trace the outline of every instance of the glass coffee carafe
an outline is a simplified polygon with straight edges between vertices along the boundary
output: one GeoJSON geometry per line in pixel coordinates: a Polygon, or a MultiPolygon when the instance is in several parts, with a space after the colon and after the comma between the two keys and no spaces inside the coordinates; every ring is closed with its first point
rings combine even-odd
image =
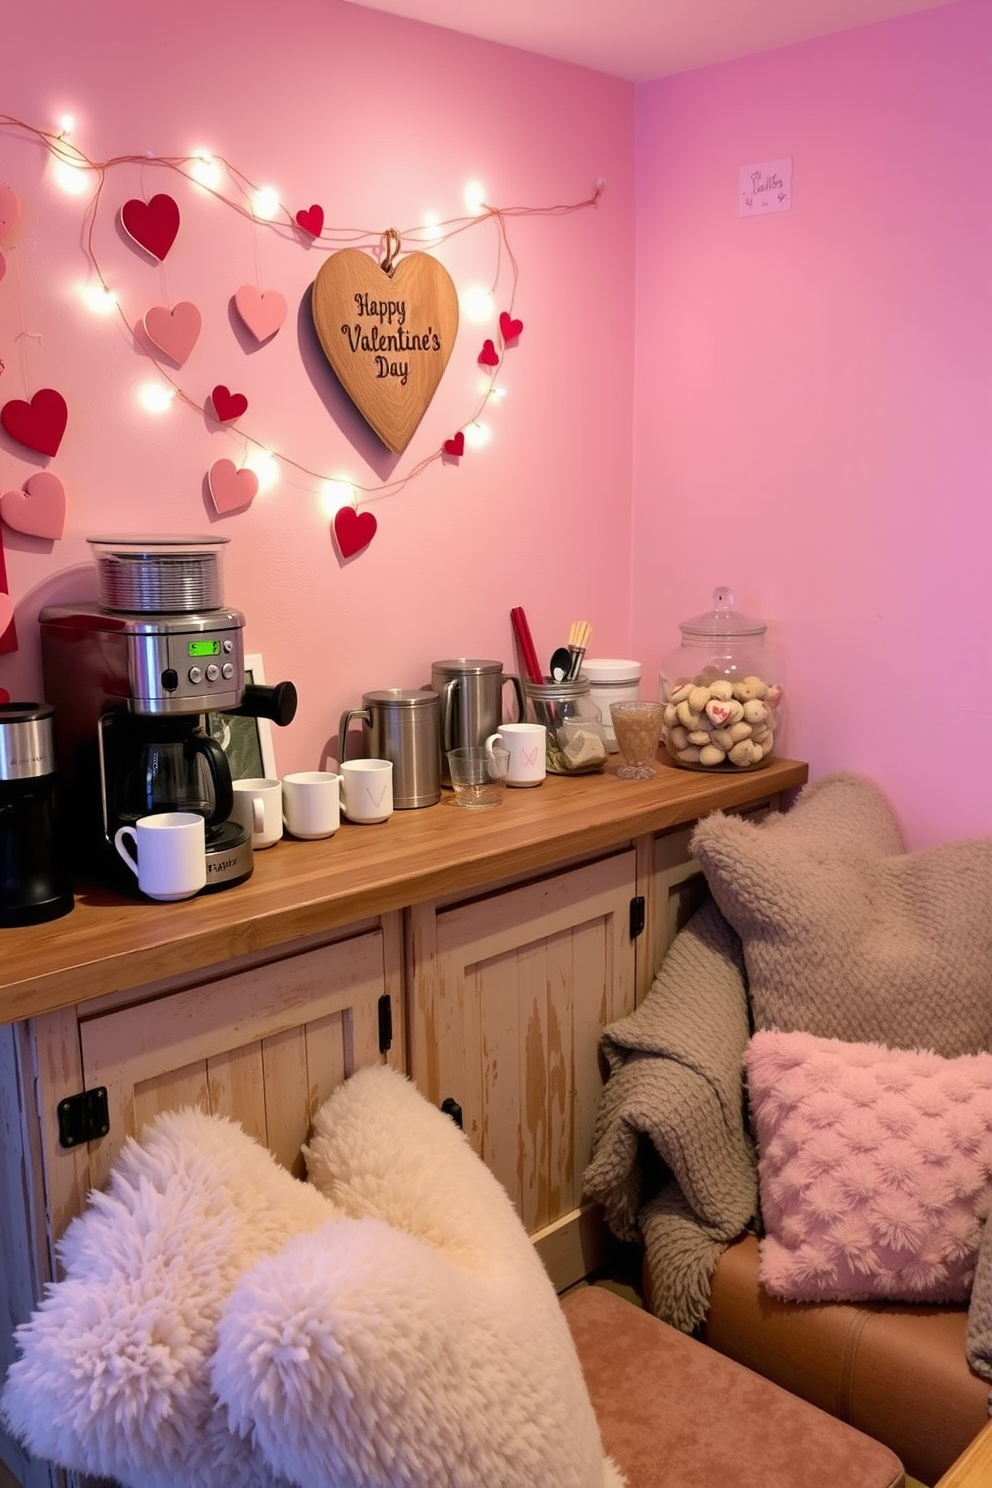
{"type": "Polygon", "coordinates": [[[168,719],[147,719],[134,731],[129,750],[130,758],[119,780],[116,815],[120,822],[132,821],[142,816],[164,811],[186,811],[203,816],[208,826],[222,822],[230,816],[233,804],[232,780],[227,757],[218,742],[203,732],[197,718],[168,719]]]}

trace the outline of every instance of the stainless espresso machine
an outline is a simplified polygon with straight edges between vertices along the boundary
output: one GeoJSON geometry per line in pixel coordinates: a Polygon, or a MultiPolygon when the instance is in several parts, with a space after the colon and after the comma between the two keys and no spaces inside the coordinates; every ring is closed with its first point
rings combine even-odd
{"type": "Polygon", "coordinates": [[[250,832],[230,819],[233,786],[227,757],[209,731],[207,715],[219,712],[289,723],[295,714],[296,694],[291,682],[270,688],[245,684],[241,612],[221,606],[217,538],[92,538],[97,564],[98,604],[47,606],[40,614],[42,661],[47,700],[54,706],[56,755],[65,780],[65,798],[77,869],[119,887],[135,887],[113,844],[118,827],[155,812],[185,810],[205,816],[208,892],[234,886],[251,875],[253,864],[250,832]]]}

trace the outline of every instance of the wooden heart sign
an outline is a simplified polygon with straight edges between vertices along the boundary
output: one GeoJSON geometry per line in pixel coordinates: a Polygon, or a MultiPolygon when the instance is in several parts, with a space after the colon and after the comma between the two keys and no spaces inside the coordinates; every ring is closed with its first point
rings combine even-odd
{"type": "Polygon", "coordinates": [[[387,271],[362,250],[344,249],[326,259],[313,285],[312,316],[321,345],[343,388],[383,444],[395,454],[404,451],[431,401],[450,356],[458,326],[458,297],[447,271],[431,256],[418,252],[409,254],[387,271]]]}

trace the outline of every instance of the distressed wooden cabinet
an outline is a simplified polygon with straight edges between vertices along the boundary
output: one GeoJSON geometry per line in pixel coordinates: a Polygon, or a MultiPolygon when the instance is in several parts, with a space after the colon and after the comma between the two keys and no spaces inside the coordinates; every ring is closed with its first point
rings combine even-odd
{"type": "MultiPolygon", "coordinates": [[[[777,760],[754,776],[714,777],[663,768],[654,782],[620,782],[613,776],[548,779],[540,791],[513,792],[484,825],[446,801],[432,810],[396,813],[385,828],[344,827],[326,843],[286,842],[257,857],[253,878],[236,890],[164,907],[133,903],[92,888],[57,926],[4,932],[0,945],[0,1227],[0,1374],[14,1356],[12,1332],[57,1272],[55,1242],[93,1188],[102,1185],[124,1140],[156,1112],[192,1102],[238,1120],[291,1170],[301,1172],[299,1150],[318,1104],[354,1069],[382,1058],[409,1072],[430,1100],[457,1102],[468,1137],[511,1194],[556,1284],[562,1287],[594,1267],[602,1253],[603,1227],[580,1191],[603,1083],[597,1041],[603,1025],[631,1010],[648,988],[661,953],[698,899],[698,873],[687,852],[692,822],[710,810],[767,810],[806,778],[805,765],[777,760]],[[106,1087],[108,1132],[62,1145],[58,1115],[67,1098],[106,1087]],[[392,1044],[381,1052],[381,1031],[391,1021],[392,1044]]],[[[6,1469],[23,1488],[63,1488],[67,1475],[30,1461],[0,1433],[0,1485],[6,1469]]]]}

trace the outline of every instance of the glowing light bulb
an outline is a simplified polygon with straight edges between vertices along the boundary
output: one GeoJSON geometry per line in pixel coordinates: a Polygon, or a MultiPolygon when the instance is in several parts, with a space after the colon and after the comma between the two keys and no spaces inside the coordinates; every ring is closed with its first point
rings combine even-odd
{"type": "Polygon", "coordinates": [[[319,493],[319,505],[324,516],[331,520],[344,506],[356,506],[356,493],[353,485],[345,478],[332,478],[324,481],[319,493]]]}
{"type": "Polygon", "coordinates": [[[479,381],[478,388],[479,392],[489,401],[501,401],[506,395],[506,388],[499,385],[493,385],[489,378],[484,378],[479,381]]]}
{"type": "Polygon", "coordinates": [[[436,243],[441,241],[442,235],[440,220],[437,214],[429,213],[424,216],[422,225],[423,229],[423,242],[428,243],[436,243]]]}
{"type": "Polygon", "coordinates": [[[144,411],[153,415],[162,415],[169,410],[176,395],[175,388],[159,382],[149,381],[138,386],[136,393],[137,401],[144,411]]]}
{"type": "Polygon", "coordinates": [[[485,189],[479,181],[470,181],[464,189],[463,200],[466,207],[469,211],[475,214],[481,213],[485,208],[485,189]]]}
{"type": "Polygon", "coordinates": [[[256,217],[268,220],[276,216],[280,206],[279,194],[273,186],[263,186],[256,191],[252,200],[252,211],[256,217]]]}
{"type": "Polygon", "coordinates": [[[280,468],[275,455],[268,451],[262,450],[254,450],[245,458],[244,465],[253,471],[257,478],[259,492],[265,492],[272,489],[280,481],[280,468]]]}
{"type": "Polygon", "coordinates": [[[487,425],[477,420],[467,425],[464,431],[467,444],[474,449],[480,448],[486,444],[490,437],[490,431],[487,425]]]}
{"type": "Polygon", "coordinates": [[[89,190],[91,184],[86,165],[85,158],[63,137],[54,148],[55,153],[50,154],[48,168],[56,185],[68,195],[80,195],[89,190]]]}
{"type": "Polygon", "coordinates": [[[461,312],[467,319],[477,323],[483,323],[490,320],[493,314],[493,297],[489,290],[479,286],[470,286],[461,291],[460,298],[461,312]]]}
{"type": "Polygon", "coordinates": [[[117,298],[115,293],[107,287],[99,283],[91,282],[80,286],[78,291],[81,302],[94,314],[105,315],[111,313],[117,306],[117,298]]]}
{"type": "Polygon", "coordinates": [[[219,164],[208,150],[202,149],[194,152],[192,163],[190,167],[190,174],[195,181],[206,187],[215,189],[219,186],[221,178],[221,169],[219,164]]]}
{"type": "Polygon", "coordinates": [[[72,114],[64,113],[58,120],[58,127],[59,131],[62,136],[68,136],[74,130],[76,121],[72,114]]]}

